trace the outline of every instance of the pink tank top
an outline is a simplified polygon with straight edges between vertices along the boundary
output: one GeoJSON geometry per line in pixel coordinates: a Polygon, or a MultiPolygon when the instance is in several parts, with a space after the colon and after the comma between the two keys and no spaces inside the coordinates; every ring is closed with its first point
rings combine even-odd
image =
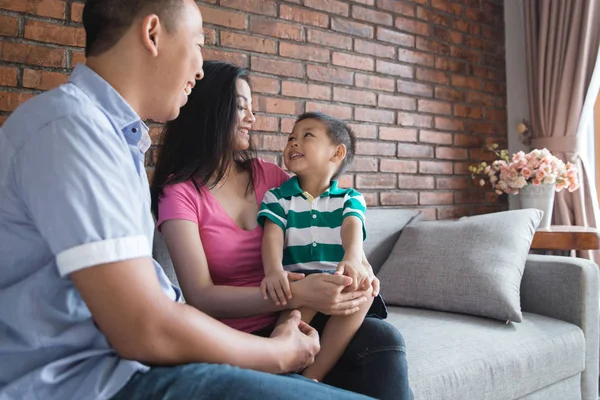
{"type": "MultiPolygon", "coordinates": [[[[202,196],[198,193],[192,182],[188,181],[166,187],[159,201],[159,215],[158,226],[168,219],[181,219],[188,220],[197,224],[207,259],[212,280],[215,285],[250,287],[258,287],[264,277],[261,253],[262,229],[259,225],[252,231],[243,230],[233,221],[206,187],[201,187],[202,196]]],[[[268,190],[279,186],[290,177],[281,168],[272,163],[257,159],[254,165],[254,184],[257,203],[260,207],[263,196],[268,190]]],[[[246,318],[232,319],[221,319],[222,322],[240,331],[251,332],[275,324],[277,313],[271,313],[246,318]]]]}

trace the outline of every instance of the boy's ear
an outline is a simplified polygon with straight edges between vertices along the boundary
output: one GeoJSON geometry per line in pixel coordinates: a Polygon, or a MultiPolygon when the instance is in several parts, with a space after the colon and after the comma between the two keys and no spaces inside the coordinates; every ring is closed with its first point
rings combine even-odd
{"type": "Polygon", "coordinates": [[[152,14],[147,16],[142,22],[142,28],[141,37],[143,45],[152,55],[152,56],[156,57],[158,53],[159,39],[162,29],[160,21],[157,15],[152,14]]]}
{"type": "Polygon", "coordinates": [[[346,146],[343,144],[339,144],[336,148],[336,150],[334,156],[332,157],[332,161],[337,162],[341,161],[346,157],[347,151],[346,146]]]}

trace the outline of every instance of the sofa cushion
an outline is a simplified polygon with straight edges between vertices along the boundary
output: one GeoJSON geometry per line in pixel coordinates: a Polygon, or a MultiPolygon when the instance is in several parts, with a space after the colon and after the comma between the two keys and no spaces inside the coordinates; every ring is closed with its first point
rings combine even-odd
{"type": "Polygon", "coordinates": [[[406,340],[409,380],[416,399],[516,399],[583,372],[585,364],[585,340],[582,330],[574,324],[535,314],[526,313],[522,324],[505,324],[499,321],[466,315],[410,308],[388,307],[388,321],[399,329],[406,340]]]}
{"type": "Polygon", "coordinates": [[[410,222],[414,220],[420,219],[422,215],[420,211],[407,209],[389,209],[367,208],[366,221],[367,238],[364,244],[364,251],[375,273],[377,273],[389,255],[397,240],[400,235],[402,229],[410,222]]]}
{"type": "Polygon", "coordinates": [[[452,221],[429,221],[410,223],[404,230],[378,275],[382,283],[382,293],[389,304],[404,306],[413,306],[478,315],[503,320],[520,322],[522,318],[520,306],[520,286],[526,259],[536,229],[543,213],[535,209],[525,209],[467,217],[452,221]]]}

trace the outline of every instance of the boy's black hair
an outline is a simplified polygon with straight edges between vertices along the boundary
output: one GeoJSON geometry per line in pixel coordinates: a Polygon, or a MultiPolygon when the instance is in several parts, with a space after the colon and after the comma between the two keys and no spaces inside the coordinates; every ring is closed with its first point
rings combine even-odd
{"type": "Polygon", "coordinates": [[[327,128],[327,133],[331,140],[337,145],[344,144],[346,148],[346,156],[343,160],[338,170],[333,177],[334,179],[343,174],[353,161],[356,150],[356,135],[347,124],[340,120],[324,113],[320,112],[308,112],[301,115],[297,118],[296,123],[308,119],[315,119],[325,124],[327,128]]]}

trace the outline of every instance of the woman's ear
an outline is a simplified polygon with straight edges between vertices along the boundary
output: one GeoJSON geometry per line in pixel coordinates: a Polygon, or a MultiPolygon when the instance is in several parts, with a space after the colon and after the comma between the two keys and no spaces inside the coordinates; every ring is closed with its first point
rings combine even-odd
{"type": "Polygon", "coordinates": [[[158,55],[159,37],[162,32],[162,28],[159,17],[155,14],[151,14],[146,17],[142,22],[142,41],[144,48],[149,51],[154,58],[158,55]]]}
{"type": "Polygon", "coordinates": [[[332,157],[332,161],[338,162],[343,160],[346,156],[347,152],[346,146],[343,144],[339,144],[336,148],[336,150],[334,156],[332,157]]]}

